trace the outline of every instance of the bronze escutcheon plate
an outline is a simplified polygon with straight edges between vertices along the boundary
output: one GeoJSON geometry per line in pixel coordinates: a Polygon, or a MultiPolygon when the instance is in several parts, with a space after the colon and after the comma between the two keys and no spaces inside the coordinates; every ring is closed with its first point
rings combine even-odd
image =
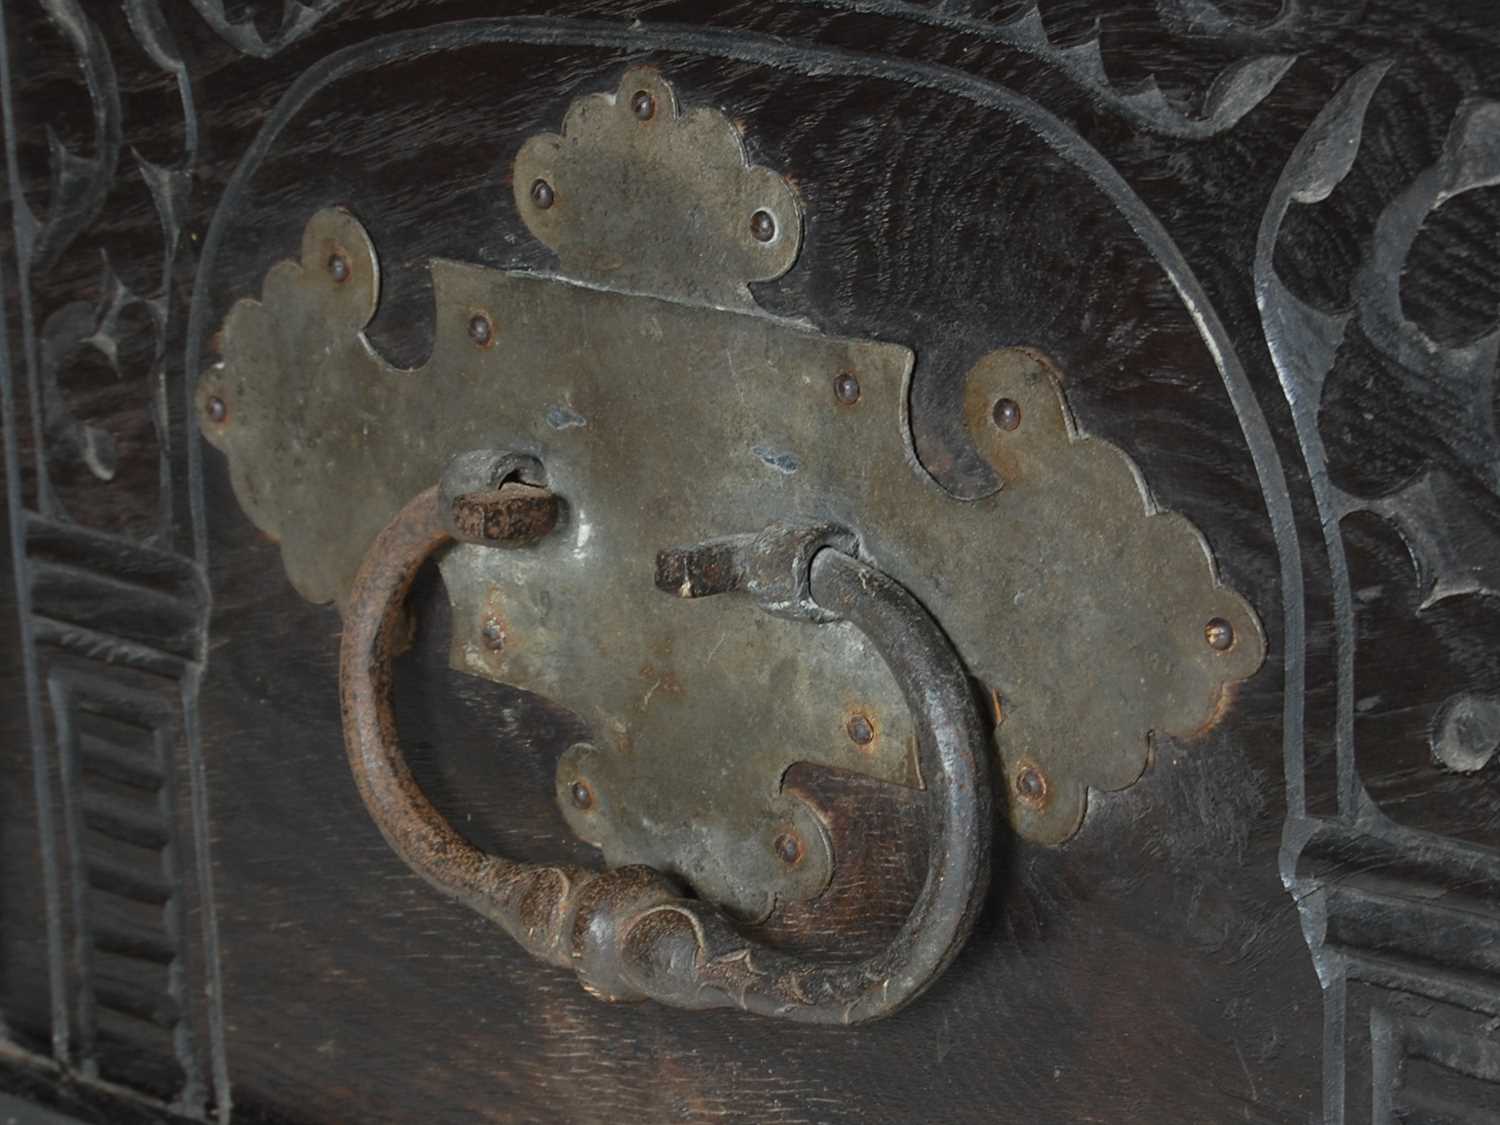
{"type": "Polygon", "coordinates": [[[309,600],[342,602],[369,543],[408,498],[434,483],[457,452],[499,448],[538,458],[564,510],[552,535],[515,551],[456,545],[439,564],[454,608],[453,667],[543,694],[580,714],[595,734],[560,761],[556,787],[567,822],[612,864],[644,863],[687,879],[697,892],[750,919],[820,892],[833,865],[819,815],[782,782],[791,765],[804,761],[917,787],[912,720],[885,665],[851,626],[776,619],[737,599],[676,600],[654,587],[657,552],[798,518],[839,523],[857,534],[860,555],[912,591],[952,639],[992,714],[1013,827],[1030,839],[1059,844],[1080,827],[1089,789],[1120,790],[1141,775],[1151,732],[1190,733],[1219,719],[1231,685],[1261,665],[1265,643],[1255,612],[1217,579],[1208,545],[1184,516],[1157,511],[1136,468],[1121,450],[1080,433],[1067,411],[1058,371],[1022,346],[1000,348],[973,366],[964,385],[966,430],[1003,485],[981,500],[961,500],[939,486],[915,457],[906,413],[916,356],[900,343],[840,338],[760,311],[746,284],[792,268],[803,235],[799,199],[785,178],[748,162],[735,127],[717,108],[683,111],[661,75],[637,68],[613,92],[578,99],[559,133],[533,138],[515,161],[515,199],[533,234],[558,251],[560,276],[433,261],[436,332],[429,361],[415,371],[391,368],[363,335],[381,294],[378,250],[353,214],[328,208],[308,220],[299,257],[273,267],[258,300],[241,300],[223,325],[221,364],[203,376],[198,395],[204,435],[227,456],[238,498],[256,524],[278,538],[292,583],[309,600]],[[807,845],[793,864],[774,845],[790,830],[807,845]],[[594,795],[586,809],[567,798],[580,779],[594,795]]]}

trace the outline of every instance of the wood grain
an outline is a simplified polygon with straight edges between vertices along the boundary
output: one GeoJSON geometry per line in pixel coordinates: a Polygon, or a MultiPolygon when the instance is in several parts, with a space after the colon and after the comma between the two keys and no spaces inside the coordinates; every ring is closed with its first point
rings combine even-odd
{"type": "MultiPolygon", "coordinates": [[[[192,93],[147,56],[123,8],[89,6],[121,101],[122,153],[97,208],[51,256],[23,260],[18,240],[4,244],[9,534],[37,511],[179,557],[205,579],[213,604],[184,676],[194,727],[175,757],[181,847],[211,855],[212,902],[192,884],[188,957],[221,973],[226,1095],[203,1046],[204,1091],[175,1110],[242,1121],[1253,1122],[1380,1121],[1459,1098],[1458,1120],[1485,1120],[1500,1074],[1484,1070],[1500,985],[1416,900],[1496,925],[1485,894],[1500,845],[1500,759],[1461,775],[1433,759],[1432,723],[1453,694],[1500,695],[1493,589],[1428,603],[1407,529],[1369,509],[1342,522],[1353,605],[1341,619],[1310,472],[1257,307],[1253,266],[1264,208],[1301,137],[1362,65],[1390,61],[1365,117],[1352,169],[1325,198],[1289,208],[1272,259],[1289,291],[1321,309],[1349,309],[1383,209],[1437,159],[1463,104],[1500,95],[1500,14],[1433,3],[1043,3],[1044,43],[1019,44],[1004,4],[574,2],[493,7],[459,0],[372,0],[333,6],[301,35],[282,34],[279,4],[160,4],[192,93]],[[800,1028],[735,1015],[602,1005],[406,872],[365,815],[343,760],[336,687],[338,614],[303,603],[233,499],[222,461],[187,432],[188,384],[226,310],[292,249],[308,214],[334,202],[354,209],[383,250],[385,295],[370,338],[393,363],[420,362],[432,334],[428,258],[542,269],[552,261],[513,212],[508,163],[521,142],[638,60],[662,66],[686,101],[719,104],[741,123],[754,159],[793,177],[807,209],[804,248],[792,272],[755,290],[763,307],[841,334],[901,341],[919,355],[911,412],[918,456],[951,490],[972,496],[993,484],[959,427],[960,376],[989,349],[1024,343],[1056,360],[1080,426],[1127,449],[1159,501],[1203,528],[1226,579],[1262,613],[1272,655],[1213,730],[1194,740],[1157,739],[1146,774],[1131,790],[1094,797],[1082,832],[1059,849],[1025,845],[1001,831],[988,907],[967,950],[927,997],[892,1021],[850,1031],[800,1028]],[[1119,101],[1132,83],[1154,76],[1178,119],[1207,120],[1210,87],[1233,64],[1269,55],[1296,56],[1262,100],[1196,136],[1177,135],[1119,101]],[[73,417],[112,434],[121,458],[112,481],[91,473],[67,427],[33,427],[28,330],[60,344],[57,391],[73,417]],[[389,57],[317,88],[244,177],[235,172],[281,99],[343,49],[352,60],[401,33],[389,57]],[[119,342],[119,366],[47,320],[72,305],[108,310],[118,281],[135,296],[105,334],[119,342]],[[1267,421],[1262,446],[1181,288],[1185,265],[1267,421]],[[192,173],[166,224],[134,154],[192,173]],[[1096,21],[1104,84],[1083,79],[1056,52],[1090,41],[1096,21]],[[1352,630],[1352,692],[1338,678],[1340,623],[1352,630]],[[1285,466],[1285,503],[1266,490],[1267,456],[1285,466]],[[1077,144],[1038,130],[1028,105],[1058,119],[1077,144]],[[1352,764],[1334,750],[1343,714],[1352,729],[1352,764]],[[221,950],[199,935],[211,904],[221,950]],[[207,832],[187,799],[201,780],[207,832]],[[1287,586],[1289,540],[1304,585],[1287,586]]],[[[544,701],[448,671],[446,597],[432,574],[414,594],[417,640],[398,668],[398,717],[415,773],[442,813],[480,843],[524,861],[591,863],[552,802],[555,760],[586,728],[544,701]]],[[[54,724],[44,682],[58,646],[31,631],[0,650],[0,950],[0,1013],[17,1057],[0,1066],[0,1085],[92,1120],[128,1120],[81,1064],[64,1077],[34,1062],[57,1048],[44,850],[65,856],[54,724]],[[48,829],[34,799],[35,761],[46,766],[58,815],[48,829]]],[[[1459,568],[1489,575],[1500,502],[1482,467],[1487,422],[1440,381],[1419,378],[1354,323],[1314,412],[1333,484],[1372,506],[1430,470],[1454,481],[1459,568]]],[[[796,770],[791,778],[829,817],[839,867],[824,897],[773,916],[763,936],[801,951],[853,955],[898,926],[924,868],[921,795],[835,774],[796,770]]],[[[45,220],[51,159],[45,127],[79,154],[97,151],[89,78],[60,24],[31,0],[5,10],[18,189],[45,220]]],[[[1400,276],[1407,315],[1450,346],[1495,329],[1500,195],[1471,191],[1428,216],[1400,276]]],[[[107,1064],[105,1078],[159,1097],[186,1088],[143,1047],[107,1064]]],[[[25,550],[4,555],[0,617],[31,622],[32,563],[25,550]]],[[[188,1025],[209,1030],[208,977],[193,975],[188,1025]]],[[[129,1100],[139,1120],[171,1120],[163,1104],[129,1100]]],[[[125,659],[115,637],[97,664],[125,659]]]]}

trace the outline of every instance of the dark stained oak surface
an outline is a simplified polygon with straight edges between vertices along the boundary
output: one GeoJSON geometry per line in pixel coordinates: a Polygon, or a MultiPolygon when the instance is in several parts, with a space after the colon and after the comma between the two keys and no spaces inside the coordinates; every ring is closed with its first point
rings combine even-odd
{"type": "MultiPolygon", "coordinates": [[[[92,1120],[668,1122],[1367,1122],[1500,1121],[1500,808],[1500,719],[1500,473],[1494,369],[1500,277],[1500,121],[1500,11],[1483,4],[1131,0],[1129,4],[849,1],[702,4],[363,2],[283,8],[270,0],[17,0],[4,6],[8,216],[3,228],[6,529],[0,662],[0,1087],[92,1120]],[[761,306],[833,333],[901,342],[917,353],[911,420],[918,456],[950,490],[972,496],[993,484],[961,429],[960,378],[988,350],[1026,344],[1054,359],[1080,427],[1128,451],[1157,501],[1203,529],[1225,579],[1260,612],[1270,655],[1214,728],[1194,739],[1158,739],[1135,787],[1093,797],[1081,832],[1057,849],[1018,842],[999,822],[990,897],[972,940],[931,992],[892,1020],[856,1029],[807,1028],[744,1016],[601,1004],[407,872],[365,814],[344,761],[336,682],[340,619],[291,590],[277,550],[239,512],[222,459],[190,430],[191,385],[227,309],[295,248],[306,217],[331,203],[350,207],[382,248],[383,299],[369,337],[392,363],[420,363],[432,337],[429,258],[544,270],[552,259],[516,216],[508,173],[519,144],[639,61],[662,68],[687,104],[716,104],[741,123],[752,158],[793,178],[807,210],[803,249],[791,273],[754,289],[761,306]]],[[[544,701],[448,670],[448,604],[434,570],[414,593],[415,642],[396,670],[398,716],[408,759],[439,810],[478,843],[523,861],[592,863],[553,803],[556,759],[587,727],[544,701]]],[[[921,794],[804,766],[787,777],[827,815],[839,867],[823,897],[773,914],[761,936],[811,955],[867,952],[899,927],[926,868],[921,794]]]]}

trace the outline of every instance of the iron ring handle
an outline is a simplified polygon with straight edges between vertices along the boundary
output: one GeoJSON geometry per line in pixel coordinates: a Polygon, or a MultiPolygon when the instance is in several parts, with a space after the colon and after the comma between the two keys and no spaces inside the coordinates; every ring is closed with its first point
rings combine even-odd
{"type": "Polygon", "coordinates": [[[887,1016],[922,993],[951,962],[971,930],[987,885],[991,824],[987,737],[966,672],[945,635],[912,595],[887,575],[835,549],[819,550],[808,562],[811,598],[832,617],[849,620],[868,637],[896,675],[917,724],[919,759],[933,811],[929,868],[918,899],[901,930],[882,951],[854,963],[818,963],[760,944],[740,933],[722,910],[687,896],[671,880],[647,866],[629,866],[606,871],[517,863],[479,849],[454,829],[423,794],[401,755],[391,699],[393,649],[405,598],[423,561],[452,541],[436,486],[413,499],[376,538],[356,576],[346,610],[340,657],[341,709],[347,755],[360,795],[389,845],[426,882],[496,922],[532,954],[553,965],[575,968],[586,991],[605,1000],[651,999],[685,1009],[731,1007],[804,1022],[849,1024],[887,1016]]]}

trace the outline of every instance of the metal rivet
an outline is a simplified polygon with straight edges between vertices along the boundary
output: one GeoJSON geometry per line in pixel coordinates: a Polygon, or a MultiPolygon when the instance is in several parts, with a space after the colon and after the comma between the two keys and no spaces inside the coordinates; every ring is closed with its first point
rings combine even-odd
{"type": "Polygon", "coordinates": [[[327,261],[327,268],[335,283],[344,283],[349,277],[351,271],[347,260],[341,253],[333,253],[327,261]]]}
{"type": "Polygon", "coordinates": [[[594,804],[594,797],[592,791],[586,782],[580,779],[574,782],[570,788],[570,796],[575,806],[583,811],[589,808],[594,804]]]}
{"type": "Polygon", "coordinates": [[[866,746],[874,740],[874,727],[868,717],[862,714],[856,714],[849,719],[846,725],[846,731],[850,739],[855,743],[861,746],[866,746]]]}
{"type": "Polygon", "coordinates": [[[794,832],[786,832],[777,836],[773,844],[775,852],[782,861],[789,866],[794,865],[800,861],[803,855],[803,844],[799,836],[794,832]]]}
{"type": "Polygon", "coordinates": [[[635,117],[642,121],[650,120],[654,115],[656,108],[656,103],[654,98],[648,91],[642,90],[635,93],[631,101],[631,110],[635,117]]]}
{"type": "Polygon", "coordinates": [[[483,625],[481,633],[486,646],[493,651],[498,651],[504,648],[505,636],[504,631],[499,622],[493,619],[489,619],[483,625]]]}
{"type": "Polygon", "coordinates": [[[837,401],[844,405],[853,405],[858,401],[861,395],[861,389],[858,379],[851,373],[845,372],[838,375],[834,381],[834,391],[837,401]]]}
{"type": "Polygon", "coordinates": [[[206,404],[207,414],[210,420],[216,424],[224,422],[227,416],[227,406],[224,400],[218,396],[210,396],[206,404]]]}
{"type": "Polygon", "coordinates": [[[1015,787],[1018,796],[1026,803],[1033,806],[1041,806],[1047,795],[1047,782],[1040,770],[1031,765],[1026,765],[1016,774],[1015,787]]]}
{"type": "Polygon", "coordinates": [[[468,333],[472,341],[477,345],[481,347],[487,346],[492,340],[492,324],[488,317],[482,314],[476,314],[468,321],[468,333]]]}
{"type": "Polygon", "coordinates": [[[538,179],[531,184],[530,196],[535,206],[543,210],[551,208],[555,201],[555,193],[551,184],[544,179],[538,179]]]}
{"type": "Polygon", "coordinates": [[[1015,431],[1021,423],[1021,408],[1015,400],[1010,398],[1000,398],[994,405],[992,412],[992,418],[995,426],[999,429],[1005,431],[1015,431]]]}
{"type": "Polygon", "coordinates": [[[770,212],[762,209],[755,212],[751,217],[750,228],[753,237],[760,242],[770,242],[776,235],[776,221],[770,212]]]}
{"type": "Polygon", "coordinates": [[[1228,650],[1234,644],[1235,638],[1233,626],[1224,618],[1216,617],[1207,622],[1205,629],[1205,638],[1209,646],[1213,649],[1220,652],[1228,650]]]}

